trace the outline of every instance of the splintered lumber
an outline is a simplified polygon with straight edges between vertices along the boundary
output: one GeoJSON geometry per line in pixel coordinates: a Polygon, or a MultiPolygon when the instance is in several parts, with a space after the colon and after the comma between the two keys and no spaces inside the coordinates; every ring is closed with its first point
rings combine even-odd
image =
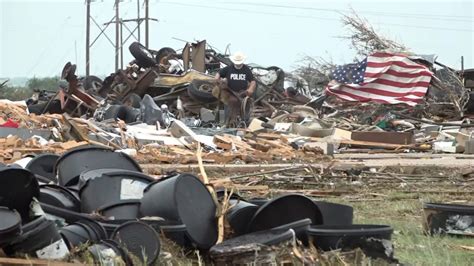
{"type": "Polygon", "coordinates": [[[48,265],[66,265],[64,266],[73,265],[82,265],[84,264],[74,263],[70,263],[62,261],[47,260],[33,259],[12,258],[0,257],[0,265],[39,265],[37,266],[43,265],[47,266],[48,265]]]}
{"type": "Polygon", "coordinates": [[[261,185],[251,186],[235,184],[234,187],[236,190],[243,191],[256,191],[265,190],[269,190],[269,187],[266,185],[261,185]]]}
{"type": "Polygon", "coordinates": [[[279,140],[284,142],[285,143],[289,142],[288,141],[286,137],[284,135],[275,133],[259,133],[256,135],[257,137],[258,138],[270,140],[279,140]]]}
{"type": "Polygon", "coordinates": [[[271,147],[270,145],[262,144],[250,139],[248,139],[247,142],[251,147],[257,150],[264,152],[268,152],[271,147]]]}
{"type": "Polygon", "coordinates": [[[86,145],[89,143],[85,141],[78,142],[74,141],[66,141],[68,142],[61,143],[60,146],[61,149],[66,150],[72,149],[81,146],[86,145]]]}
{"type": "Polygon", "coordinates": [[[214,144],[216,144],[217,147],[224,150],[231,150],[232,148],[232,140],[223,136],[217,135],[215,135],[213,140],[214,144]]]}
{"type": "Polygon", "coordinates": [[[341,140],[340,143],[341,144],[357,146],[370,147],[380,148],[393,150],[404,149],[420,149],[414,145],[404,145],[392,144],[376,142],[363,141],[347,140],[341,140]]]}
{"type": "MultiPolygon", "coordinates": [[[[458,245],[458,247],[462,248],[462,249],[474,252],[474,246],[458,245]]],[[[470,234],[468,235],[474,236],[474,234],[470,234]]]]}
{"type": "MultiPolygon", "coordinates": [[[[331,165],[327,163],[309,164],[296,164],[284,163],[282,164],[205,164],[204,167],[208,170],[230,171],[234,172],[253,172],[266,169],[278,169],[288,167],[300,167],[302,168],[307,167],[322,168],[326,168],[330,166],[332,170],[345,170],[355,168],[364,168],[367,166],[362,163],[338,163],[331,165]]],[[[159,170],[182,170],[184,171],[194,169],[198,169],[198,164],[180,164],[168,165],[146,164],[141,164],[142,169],[159,170]]]]}
{"type": "Polygon", "coordinates": [[[229,189],[234,186],[234,184],[231,180],[230,178],[221,178],[217,179],[214,179],[209,182],[216,188],[224,187],[229,189]]]}
{"type": "Polygon", "coordinates": [[[289,146],[280,142],[276,141],[269,140],[260,138],[258,138],[257,137],[256,142],[260,142],[268,145],[272,147],[276,148],[291,149],[289,150],[293,149],[289,146]]]}
{"type": "MultiPolygon", "coordinates": [[[[87,133],[90,129],[91,130],[88,124],[82,125],[84,124],[78,124],[80,123],[76,121],[78,120],[73,118],[68,115],[69,114],[64,114],[64,116],[69,124],[71,125],[71,127],[81,141],[86,141],[91,144],[99,146],[103,146],[107,147],[107,146],[99,142],[94,141],[89,139],[87,133]]],[[[117,149],[121,149],[121,147],[113,142],[109,142],[109,144],[113,147],[117,149]]]]}
{"type": "Polygon", "coordinates": [[[223,153],[210,153],[205,155],[202,157],[208,160],[212,160],[216,162],[216,163],[223,164],[229,163],[235,160],[238,156],[237,154],[223,153]]]}
{"type": "Polygon", "coordinates": [[[230,150],[234,147],[239,150],[251,151],[255,151],[255,150],[252,146],[241,140],[237,137],[230,135],[216,135],[213,140],[217,147],[218,147],[225,150],[230,150]]]}

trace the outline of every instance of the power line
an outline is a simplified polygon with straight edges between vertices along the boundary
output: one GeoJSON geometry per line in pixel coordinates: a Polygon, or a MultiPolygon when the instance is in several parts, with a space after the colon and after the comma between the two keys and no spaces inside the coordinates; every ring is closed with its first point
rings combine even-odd
{"type": "MultiPolygon", "coordinates": [[[[64,19],[64,20],[59,26],[56,31],[54,31],[56,34],[54,38],[48,42],[54,44],[59,37],[62,36],[62,33],[66,25],[71,18],[70,16],[69,16],[64,19]]],[[[27,74],[28,72],[27,76],[30,76],[31,72],[33,72],[39,64],[46,53],[48,51],[49,51],[52,46],[51,45],[47,45],[42,51],[39,56],[38,56],[36,61],[28,71],[27,74]]]]}
{"type": "MultiPolygon", "coordinates": [[[[292,14],[277,13],[273,12],[257,11],[245,9],[235,8],[228,8],[212,6],[180,3],[172,2],[158,2],[164,4],[176,5],[189,7],[193,7],[213,9],[219,10],[244,12],[258,14],[270,15],[283,16],[301,18],[312,19],[323,20],[340,21],[340,19],[336,19],[320,17],[292,14]]],[[[473,30],[456,28],[430,27],[432,26],[418,26],[402,24],[384,23],[377,23],[380,25],[396,26],[412,28],[426,29],[439,30],[453,31],[466,32],[473,32],[473,30]]]]}
{"type": "MultiPolygon", "coordinates": [[[[472,16],[464,16],[442,15],[435,15],[407,13],[394,13],[390,12],[370,11],[358,11],[356,12],[371,14],[387,16],[409,18],[421,19],[440,20],[454,21],[467,22],[473,22],[472,16]],[[466,18],[464,19],[458,19],[460,18],[466,18]]],[[[287,5],[267,4],[248,2],[222,2],[222,4],[232,4],[256,6],[281,8],[290,9],[308,10],[340,13],[343,12],[351,12],[351,10],[341,9],[319,8],[311,7],[291,6],[287,5]]]]}
{"type": "Polygon", "coordinates": [[[340,21],[339,19],[335,19],[329,18],[311,16],[301,15],[289,14],[270,12],[260,11],[256,11],[247,9],[233,8],[228,8],[212,6],[204,5],[189,4],[172,2],[157,2],[160,4],[166,4],[183,6],[190,7],[206,8],[219,10],[244,12],[258,14],[274,15],[281,16],[293,17],[304,18],[316,19],[325,20],[340,21]]]}

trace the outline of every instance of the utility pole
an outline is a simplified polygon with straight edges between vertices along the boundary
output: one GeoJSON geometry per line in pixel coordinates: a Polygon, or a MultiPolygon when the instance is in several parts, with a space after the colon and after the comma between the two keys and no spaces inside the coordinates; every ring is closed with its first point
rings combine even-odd
{"type": "Polygon", "coordinates": [[[137,20],[138,36],[138,42],[140,42],[140,22],[141,24],[140,17],[140,0],[137,0],[137,20]]]}
{"type": "Polygon", "coordinates": [[[86,77],[88,77],[90,73],[90,64],[89,66],[90,58],[90,4],[91,0],[86,0],[86,63],[85,61],[86,69],[86,77]]]}
{"type": "Polygon", "coordinates": [[[146,23],[145,39],[147,48],[149,44],[148,38],[149,26],[149,20],[158,21],[156,18],[149,18],[149,0],[144,0],[146,18],[140,18],[140,0],[137,0],[137,19],[120,19],[120,12],[119,4],[121,0],[114,0],[115,16],[101,26],[91,15],[91,3],[96,0],[85,0],[86,6],[86,65],[86,76],[90,76],[90,49],[103,34],[115,50],[115,71],[119,70],[119,66],[123,67],[123,45],[132,37],[140,42],[141,40],[141,32],[140,28],[143,21],[146,23]],[[90,34],[91,21],[99,28],[100,32],[95,38],[95,39],[91,41],[90,34]],[[115,41],[107,35],[106,30],[111,24],[115,24],[115,41]],[[138,25],[133,30],[126,26],[126,22],[134,22],[138,25]],[[127,38],[123,34],[124,27],[128,32],[127,38]],[[134,34],[138,29],[138,38],[134,34]]]}
{"type": "Polygon", "coordinates": [[[119,4],[120,0],[116,0],[115,3],[115,25],[116,29],[115,48],[115,70],[116,72],[119,68],[119,54],[121,45],[120,44],[119,33],[120,35],[120,28],[119,9],[119,4]]]}
{"type": "Polygon", "coordinates": [[[123,23],[121,20],[120,25],[120,68],[123,69],[123,23]]]}
{"type": "Polygon", "coordinates": [[[145,46],[148,50],[149,44],[149,0],[144,0],[145,2],[145,46]]]}

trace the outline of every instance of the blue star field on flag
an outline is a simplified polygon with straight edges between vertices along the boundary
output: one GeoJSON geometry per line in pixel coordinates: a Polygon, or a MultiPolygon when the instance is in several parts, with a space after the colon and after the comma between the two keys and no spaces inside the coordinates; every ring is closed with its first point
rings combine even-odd
{"type": "Polygon", "coordinates": [[[340,66],[337,66],[335,70],[331,73],[331,78],[335,80],[340,83],[347,84],[359,84],[363,82],[364,80],[364,76],[367,66],[367,57],[366,59],[358,63],[349,64],[340,66]]]}

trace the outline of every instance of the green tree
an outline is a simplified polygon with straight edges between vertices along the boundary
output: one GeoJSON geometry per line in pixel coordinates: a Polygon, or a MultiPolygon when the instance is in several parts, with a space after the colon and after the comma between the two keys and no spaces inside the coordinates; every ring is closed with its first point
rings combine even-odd
{"type": "Polygon", "coordinates": [[[0,89],[0,99],[7,99],[15,101],[18,100],[23,100],[27,99],[32,96],[35,91],[47,90],[48,91],[57,91],[58,87],[59,77],[54,77],[38,78],[34,77],[28,80],[26,86],[9,86],[8,83],[4,84],[0,89]]]}
{"type": "Polygon", "coordinates": [[[29,79],[26,85],[29,90],[33,91],[38,90],[57,91],[58,87],[59,77],[54,77],[38,78],[34,77],[30,79],[29,79]]]}

